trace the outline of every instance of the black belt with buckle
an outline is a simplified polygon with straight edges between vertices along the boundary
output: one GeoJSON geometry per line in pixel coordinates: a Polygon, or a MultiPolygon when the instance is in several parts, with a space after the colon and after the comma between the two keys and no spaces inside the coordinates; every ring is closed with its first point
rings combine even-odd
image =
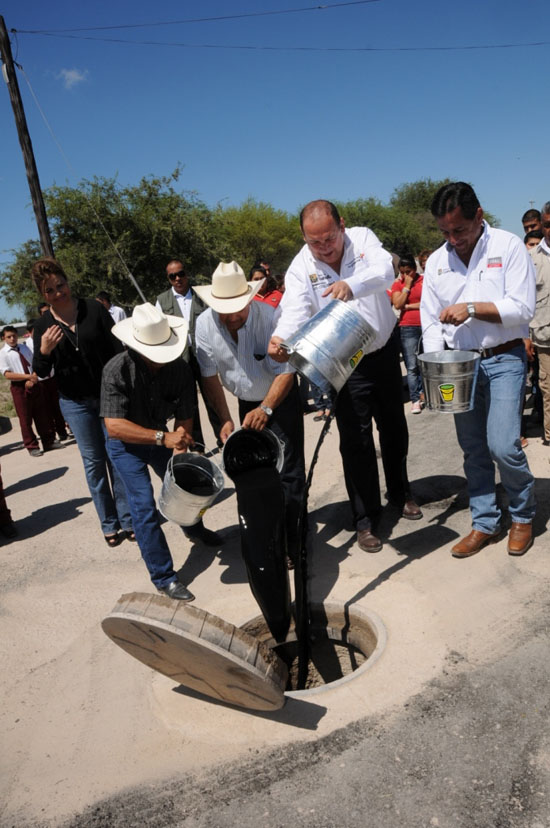
{"type": "Polygon", "coordinates": [[[491,348],[484,349],[480,349],[480,353],[481,359],[485,359],[491,357],[510,351],[523,344],[523,339],[519,338],[515,339],[491,348]]]}

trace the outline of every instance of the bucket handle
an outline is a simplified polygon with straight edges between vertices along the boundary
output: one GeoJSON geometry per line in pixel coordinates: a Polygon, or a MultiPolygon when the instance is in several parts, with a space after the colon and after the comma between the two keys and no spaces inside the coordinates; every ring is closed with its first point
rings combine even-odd
{"type": "MultiPolygon", "coordinates": [[[[424,331],[422,331],[420,336],[418,342],[415,354],[417,358],[420,354],[420,348],[423,343],[423,335],[424,331]]],[[[426,331],[428,331],[431,327],[435,326],[440,323],[433,322],[427,326],[426,331]]],[[[478,343],[478,347],[475,349],[470,349],[473,351],[479,351],[481,354],[482,348],[478,343]]],[[[460,325],[466,325],[472,320],[469,318],[460,325]]],[[[473,335],[473,329],[470,329],[472,333],[473,335]]],[[[477,338],[476,340],[477,344],[478,342],[477,338]]]]}
{"type": "MultiPolygon", "coordinates": [[[[207,450],[205,444],[201,443],[197,441],[194,445],[198,445],[204,447],[205,451],[203,455],[206,458],[210,459],[213,464],[220,468],[219,464],[213,459],[213,455],[214,449],[207,450]]],[[[169,471],[171,477],[173,478],[173,463],[175,455],[173,453],[169,459],[167,465],[167,471],[169,471]]],[[[184,452],[185,455],[189,452],[184,452]]]]}
{"type": "Polygon", "coordinates": [[[285,342],[281,342],[280,344],[279,342],[279,347],[283,349],[287,352],[289,356],[294,353],[295,353],[296,349],[295,347],[285,342]]]}

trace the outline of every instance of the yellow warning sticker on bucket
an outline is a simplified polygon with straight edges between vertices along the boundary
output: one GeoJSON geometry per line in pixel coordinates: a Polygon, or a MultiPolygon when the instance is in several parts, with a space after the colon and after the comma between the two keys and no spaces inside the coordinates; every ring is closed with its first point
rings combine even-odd
{"type": "Polygon", "coordinates": [[[452,402],[454,397],[455,388],[454,384],[447,383],[439,385],[439,390],[441,397],[444,402],[452,402]]]}
{"type": "Polygon", "coordinates": [[[349,360],[351,368],[354,369],[363,356],[363,350],[359,349],[349,360]]]}

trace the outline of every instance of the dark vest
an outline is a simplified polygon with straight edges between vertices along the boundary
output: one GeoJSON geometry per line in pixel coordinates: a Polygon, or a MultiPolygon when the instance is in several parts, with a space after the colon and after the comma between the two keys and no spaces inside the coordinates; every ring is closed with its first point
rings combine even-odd
{"type": "MultiPolygon", "coordinates": [[[[182,317],[181,313],[179,303],[174,294],[171,288],[157,296],[157,300],[162,310],[165,314],[182,317]]],[[[194,353],[196,347],[195,334],[196,319],[203,311],[207,309],[207,305],[192,291],[193,295],[190,314],[189,325],[189,331],[192,345],[191,346],[194,353]]],[[[189,362],[188,346],[187,345],[182,357],[189,362]]]]}

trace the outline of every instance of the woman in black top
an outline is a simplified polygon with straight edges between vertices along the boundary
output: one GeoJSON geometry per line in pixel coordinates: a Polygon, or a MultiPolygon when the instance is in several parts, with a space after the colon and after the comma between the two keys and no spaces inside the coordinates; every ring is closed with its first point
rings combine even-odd
{"type": "Polygon", "coordinates": [[[134,540],[129,510],[123,481],[110,465],[105,448],[105,433],[99,414],[99,399],[103,366],[123,347],[111,333],[113,318],[98,301],[73,298],[64,271],[54,259],[41,259],[32,266],[32,277],[35,285],[50,307],[37,321],[33,332],[34,350],[33,370],[41,377],[48,376],[53,366],[59,389],[61,410],[75,437],[82,457],[89,490],[101,523],[106,542],[111,547],[117,546],[125,537],[134,540]]]}

